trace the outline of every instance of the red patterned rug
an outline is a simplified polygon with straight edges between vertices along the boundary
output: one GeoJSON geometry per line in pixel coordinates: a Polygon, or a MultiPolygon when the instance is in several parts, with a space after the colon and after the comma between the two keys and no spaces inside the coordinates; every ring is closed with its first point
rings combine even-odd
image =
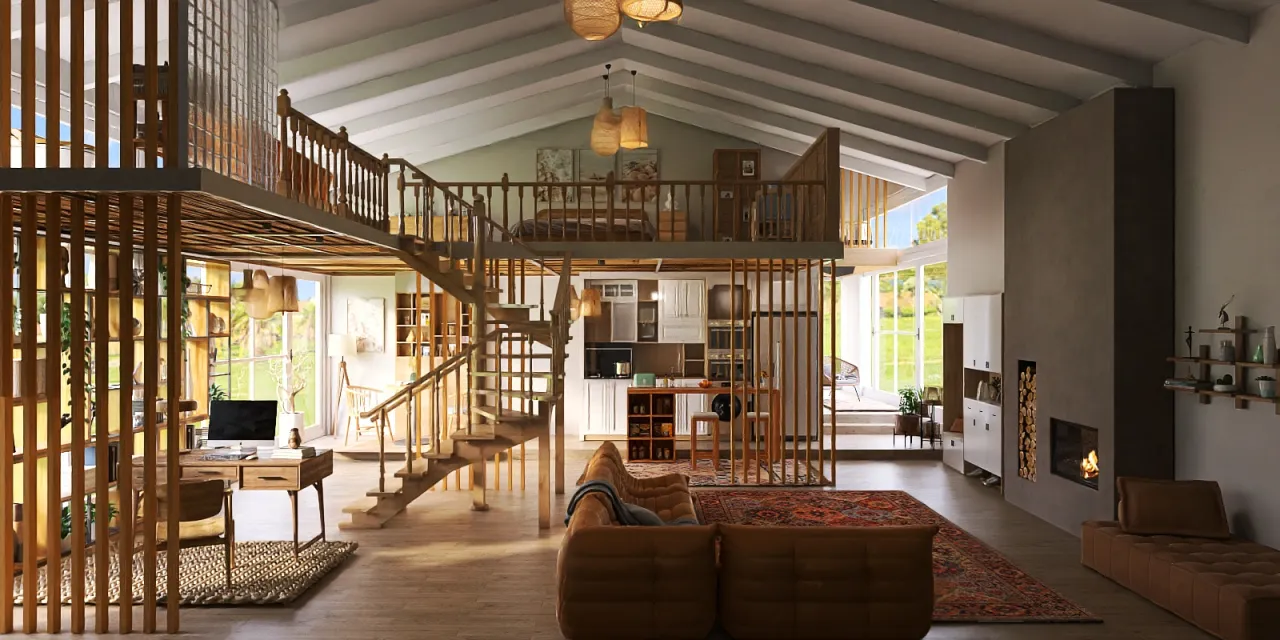
{"type": "Polygon", "coordinates": [[[934,542],[934,567],[936,600],[934,622],[1097,622],[1101,620],[1027,574],[1001,555],[905,492],[899,491],[841,491],[762,489],[727,490],[708,489],[694,491],[700,521],[707,523],[796,526],[857,526],[936,525],[940,528],[934,542]]]}
{"type": "Polygon", "coordinates": [[[774,486],[823,485],[824,481],[816,463],[811,466],[803,460],[793,460],[773,462],[773,473],[771,477],[768,466],[762,462],[752,466],[740,460],[732,468],[728,460],[722,460],[718,469],[714,468],[710,460],[699,460],[696,470],[692,469],[688,461],[660,462],[627,462],[626,467],[628,472],[639,478],[648,478],[676,473],[686,475],[690,487],[701,487],[751,485],[770,487],[774,486]]]}

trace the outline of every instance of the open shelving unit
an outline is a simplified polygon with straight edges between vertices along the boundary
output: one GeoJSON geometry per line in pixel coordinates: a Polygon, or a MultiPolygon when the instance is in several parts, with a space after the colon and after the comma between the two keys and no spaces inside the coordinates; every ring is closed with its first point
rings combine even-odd
{"type": "Polygon", "coordinates": [[[676,448],[675,429],[675,395],[670,393],[627,393],[627,449],[629,461],[638,462],[674,461],[676,448]]]}
{"type": "Polygon", "coordinates": [[[1174,366],[1176,377],[1179,365],[1192,365],[1196,367],[1195,380],[1210,385],[1217,376],[1214,369],[1230,368],[1238,391],[1232,392],[1215,391],[1210,388],[1195,388],[1165,385],[1166,390],[1196,395],[1201,404],[1210,404],[1214,398],[1225,398],[1233,400],[1237,409],[1247,409],[1252,402],[1274,405],[1276,413],[1280,416],[1280,401],[1276,398],[1268,398],[1246,392],[1251,379],[1261,375],[1280,377],[1280,363],[1270,364],[1240,359],[1250,353],[1248,337],[1262,333],[1247,327],[1247,319],[1243,316],[1236,316],[1234,328],[1199,329],[1195,335],[1214,337],[1232,337],[1236,352],[1236,360],[1230,361],[1211,358],[1212,345],[1197,345],[1197,356],[1172,356],[1165,359],[1174,366]]]}

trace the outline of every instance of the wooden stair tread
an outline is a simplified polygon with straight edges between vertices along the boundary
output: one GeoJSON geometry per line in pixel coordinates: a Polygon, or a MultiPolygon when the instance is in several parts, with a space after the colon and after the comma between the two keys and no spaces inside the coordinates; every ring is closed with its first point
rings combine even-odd
{"type": "Polygon", "coordinates": [[[361,513],[365,513],[377,506],[378,500],[374,498],[366,497],[358,500],[342,508],[342,512],[348,514],[361,513]]]}
{"type": "MultiPolygon", "coordinates": [[[[470,375],[482,377],[497,377],[515,375],[511,372],[501,371],[473,371],[470,375]]],[[[531,377],[551,379],[555,375],[551,372],[536,372],[526,372],[520,373],[518,377],[531,377]]]]}
{"type": "MultiPolygon", "coordinates": [[[[477,356],[481,358],[492,359],[504,358],[515,359],[548,359],[552,358],[554,354],[548,353],[515,354],[513,353],[478,353],[477,356]]],[[[566,355],[562,357],[567,357],[567,353],[566,355]]]]}
{"type": "Polygon", "coordinates": [[[495,421],[513,423],[535,421],[541,419],[541,416],[508,408],[488,407],[472,407],[472,410],[475,414],[489,418],[495,421]]]}
{"type": "Polygon", "coordinates": [[[464,442],[475,441],[491,441],[497,439],[497,433],[474,432],[469,433],[462,428],[448,435],[450,439],[464,442]]]}
{"type": "Polygon", "coordinates": [[[545,391],[515,390],[503,389],[499,395],[499,390],[495,389],[472,389],[478,394],[507,397],[534,400],[541,400],[545,401],[554,398],[554,392],[549,390],[545,391]]]}

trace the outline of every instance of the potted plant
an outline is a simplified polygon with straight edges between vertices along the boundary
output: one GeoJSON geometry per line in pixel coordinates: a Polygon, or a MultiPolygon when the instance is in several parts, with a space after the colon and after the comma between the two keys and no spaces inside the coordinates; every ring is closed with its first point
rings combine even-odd
{"type": "MultiPolygon", "coordinates": [[[[71,505],[62,507],[60,523],[61,543],[63,552],[70,551],[70,540],[68,540],[72,530],[72,516],[71,505]]],[[[85,539],[86,545],[94,542],[96,515],[96,504],[93,500],[84,504],[85,539]]],[[[118,515],[118,510],[115,504],[108,502],[108,523],[118,515]]]]}
{"type": "Polygon", "coordinates": [[[916,436],[920,434],[920,423],[923,406],[920,392],[917,388],[908,387],[899,390],[899,411],[895,418],[895,435],[910,436],[916,436]]]}
{"type": "Polygon", "coordinates": [[[1264,375],[1256,378],[1259,390],[1259,396],[1265,398],[1276,398],[1276,381],[1274,377],[1264,375]]]}
{"type": "Polygon", "coordinates": [[[306,388],[308,382],[307,374],[311,368],[306,364],[309,359],[307,355],[295,358],[291,349],[284,359],[273,361],[271,365],[271,373],[277,384],[277,395],[281,408],[277,434],[278,442],[285,443],[295,429],[300,434],[305,425],[303,414],[297,411],[296,397],[306,388]]]}

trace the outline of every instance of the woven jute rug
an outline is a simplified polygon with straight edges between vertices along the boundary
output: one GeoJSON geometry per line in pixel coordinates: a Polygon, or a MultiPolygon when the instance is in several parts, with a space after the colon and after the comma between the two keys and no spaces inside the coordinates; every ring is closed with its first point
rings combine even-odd
{"type": "MultiPolygon", "coordinates": [[[[228,590],[225,579],[224,546],[214,546],[182,549],[180,560],[181,606],[268,605],[286,604],[296,600],[353,554],[358,545],[350,542],[318,542],[302,552],[298,560],[293,559],[292,542],[278,541],[248,541],[235,544],[236,566],[232,574],[233,587],[228,590]]],[[[132,602],[141,603],[143,596],[143,560],[140,553],[132,557],[132,602]]],[[[110,557],[110,603],[119,605],[121,594],[118,555],[110,557]]],[[[91,553],[86,559],[85,600],[92,601],[96,598],[95,561],[91,553]]],[[[167,568],[163,552],[158,559],[157,573],[158,597],[161,603],[166,601],[167,568]]],[[[61,594],[63,603],[70,603],[70,565],[64,561],[61,594]]],[[[48,604],[48,591],[45,571],[39,570],[38,597],[39,604],[48,604]]],[[[15,579],[15,592],[18,604],[23,600],[21,576],[15,579]]]]}

